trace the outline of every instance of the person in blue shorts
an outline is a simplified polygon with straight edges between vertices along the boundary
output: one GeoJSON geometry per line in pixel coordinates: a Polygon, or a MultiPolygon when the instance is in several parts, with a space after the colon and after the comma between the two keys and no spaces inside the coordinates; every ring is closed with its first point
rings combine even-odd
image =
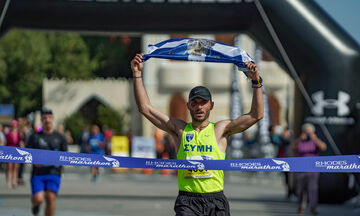
{"type": "MultiPolygon", "coordinates": [[[[87,143],[87,149],[90,154],[94,154],[103,155],[104,153],[105,140],[103,135],[100,131],[100,129],[98,125],[94,124],[92,127],[90,136],[89,137],[87,143]]],[[[91,167],[91,177],[92,182],[97,182],[98,180],[98,173],[99,167],[91,167]]]]}
{"type": "MultiPolygon", "coordinates": [[[[33,215],[38,215],[40,210],[40,206],[45,198],[46,203],[45,214],[47,216],[53,216],[55,213],[56,196],[57,196],[60,186],[61,182],[61,174],[62,168],[61,166],[47,165],[40,165],[34,164],[32,170],[31,184],[32,192],[32,211],[33,215]]],[[[65,137],[57,132],[54,128],[54,117],[52,111],[48,109],[43,109],[41,112],[42,132],[38,133],[34,133],[29,139],[27,148],[32,148],[48,150],[59,151],[67,151],[67,143],[65,137]]]]}

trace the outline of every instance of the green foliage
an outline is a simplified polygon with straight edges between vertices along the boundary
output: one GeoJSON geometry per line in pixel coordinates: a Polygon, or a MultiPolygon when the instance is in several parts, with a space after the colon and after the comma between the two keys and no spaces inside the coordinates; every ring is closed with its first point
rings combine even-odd
{"type": "Polygon", "coordinates": [[[98,105],[97,114],[98,123],[102,128],[105,124],[109,129],[113,129],[117,135],[123,135],[125,132],[125,126],[124,128],[125,122],[124,115],[110,108],[103,105],[100,105],[99,107],[98,105]]]}
{"type": "Polygon", "coordinates": [[[52,58],[50,62],[50,68],[47,72],[47,76],[53,78],[55,77],[60,78],[64,77],[68,78],[87,79],[93,77],[92,73],[97,67],[96,62],[90,59],[89,51],[87,46],[83,40],[80,35],[68,33],[69,34],[48,34],[47,38],[52,58]]]}
{"type": "Polygon", "coordinates": [[[5,103],[14,104],[17,116],[22,116],[32,111],[42,108],[42,83],[44,78],[54,78],[56,77],[89,79],[93,77],[93,72],[96,68],[96,60],[91,60],[88,48],[82,38],[75,34],[61,34],[37,32],[30,31],[12,30],[3,37],[0,41],[0,99],[1,103],[5,103]]]}
{"type": "MultiPolygon", "coordinates": [[[[126,43],[119,37],[82,36],[72,33],[51,33],[22,30],[12,30],[0,39],[0,103],[14,104],[16,112],[16,116],[23,116],[35,110],[39,110],[42,106],[42,83],[44,78],[92,79],[96,76],[105,77],[131,77],[131,71],[129,67],[130,59],[140,50],[140,38],[132,38],[126,43]]],[[[122,130],[120,126],[116,126],[118,131],[122,130]]]]}
{"type": "MultiPolygon", "coordinates": [[[[118,77],[122,76],[131,77],[127,74],[131,74],[129,66],[130,59],[128,57],[130,49],[132,52],[139,52],[138,49],[131,50],[133,47],[128,47],[123,44],[120,37],[110,37],[88,36],[83,36],[84,41],[88,45],[90,53],[91,58],[95,60],[98,64],[98,68],[95,72],[96,76],[103,77],[118,77]]],[[[130,54],[131,58],[136,54],[130,54]]]]}
{"type": "Polygon", "coordinates": [[[5,54],[2,58],[6,65],[6,78],[1,82],[2,89],[1,102],[4,103],[14,104],[16,108],[16,113],[19,115],[24,114],[28,111],[41,108],[41,86],[45,71],[49,69],[49,61],[51,58],[51,54],[47,46],[46,39],[43,33],[16,30],[14,31],[10,31],[0,42],[0,48],[5,54]]]}
{"type": "Polygon", "coordinates": [[[82,130],[83,125],[91,125],[91,122],[87,122],[89,121],[87,119],[83,117],[82,113],[79,111],[64,119],[64,125],[66,129],[70,130],[70,131],[73,136],[75,144],[76,142],[79,137],[82,130]]]}
{"type": "Polygon", "coordinates": [[[124,125],[126,124],[125,119],[125,115],[103,105],[99,105],[97,108],[95,122],[90,122],[88,118],[84,114],[79,111],[66,118],[64,122],[65,129],[69,129],[74,138],[78,138],[82,130],[83,125],[88,125],[91,130],[91,124],[97,124],[101,128],[106,125],[109,129],[113,129],[116,135],[121,135],[125,134],[125,129],[124,125]]]}
{"type": "Polygon", "coordinates": [[[4,84],[7,76],[6,75],[7,66],[5,60],[4,62],[4,58],[5,54],[3,49],[0,49],[0,102],[4,97],[8,97],[10,93],[9,92],[3,84],[4,84]]]}

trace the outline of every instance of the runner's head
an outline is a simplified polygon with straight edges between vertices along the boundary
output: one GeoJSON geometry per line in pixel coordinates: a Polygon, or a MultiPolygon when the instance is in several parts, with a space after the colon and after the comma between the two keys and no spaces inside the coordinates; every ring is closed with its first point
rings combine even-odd
{"type": "Polygon", "coordinates": [[[41,116],[42,128],[45,133],[54,131],[53,130],[54,128],[53,122],[54,124],[54,118],[52,110],[48,109],[42,109],[41,112],[41,116]]]}
{"type": "Polygon", "coordinates": [[[214,103],[212,100],[212,97],[210,92],[209,89],[203,86],[199,86],[192,88],[189,94],[189,100],[187,104],[187,106],[190,112],[192,119],[192,121],[201,122],[202,122],[209,118],[210,112],[213,109],[214,103]]]}

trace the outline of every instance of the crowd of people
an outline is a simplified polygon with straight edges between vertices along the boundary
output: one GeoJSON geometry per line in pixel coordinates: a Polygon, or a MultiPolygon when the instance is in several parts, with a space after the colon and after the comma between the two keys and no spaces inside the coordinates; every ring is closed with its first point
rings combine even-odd
{"type": "MultiPolygon", "coordinates": [[[[33,128],[28,120],[24,118],[20,118],[17,120],[12,120],[10,124],[5,127],[0,123],[0,145],[12,147],[21,147],[32,148],[56,151],[68,151],[68,144],[73,144],[73,140],[70,131],[65,129],[61,123],[55,130],[53,111],[44,108],[41,112],[41,125],[33,128]]],[[[39,214],[41,204],[45,201],[45,215],[54,215],[56,198],[61,184],[61,179],[62,167],[55,165],[43,165],[35,164],[32,166],[30,182],[32,194],[31,198],[32,204],[32,212],[34,216],[39,214]]],[[[103,136],[98,125],[93,125],[91,132],[87,131],[88,126],[85,126],[79,139],[80,148],[83,153],[98,154],[110,153],[110,143],[112,132],[107,127],[103,136]]],[[[10,163],[6,163],[6,181],[8,189],[14,189],[24,184],[23,176],[24,164],[10,163]]],[[[97,168],[91,167],[91,173],[93,181],[97,181],[97,168]]]]}
{"type": "MultiPolygon", "coordinates": [[[[310,124],[304,124],[301,133],[299,137],[295,137],[290,129],[279,126],[270,127],[271,141],[278,150],[275,156],[279,158],[293,156],[303,157],[312,156],[318,156],[320,152],[326,150],[326,144],[317,137],[315,133],[315,127],[310,124]]],[[[288,200],[293,196],[298,198],[298,213],[303,213],[306,205],[305,201],[306,199],[312,214],[317,214],[318,190],[319,173],[295,173],[290,180],[291,173],[284,172],[284,180],[286,187],[286,200],[288,200]]],[[[22,147],[37,148],[33,137],[42,136],[46,127],[46,122],[42,122],[41,127],[33,128],[29,121],[23,117],[16,120],[12,120],[10,124],[5,126],[0,123],[0,145],[16,147],[22,147]]],[[[90,127],[85,124],[77,141],[80,153],[101,154],[111,154],[111,139],[113,135],[113,131],[106,127],[101,130],[99,126],[95,124],[90,127]]],[[[157,158],[176,159],[176,146],[171,136],[165,135],[159,130],[155,130],[154,134],[156,154],[157,158]]],[[[38,208],[44,198],[42,196],[48,196],[54,200],[60,185],[60,181],[59,177],[50,180],[57,183],[57,187],[53,188],[54,194],[50,195],[39,195],[39,186],[38,174],[45,174],[41,170],[47,169],[48,171],[52,169],[44,167],[34,167],[32,173],[31,183],[33,191],[33,213],[38,212],[38,208]]],[[[24,184],[23,176],[24,168],[24,164],[6,163],[6,184],[9,189],[17,187],[24,184]]],[[[71,135],[70,131],[65,129],[64,124],[59,124],[55,131],[57,135],[61,136],[64,142],[62,150],[67,150],[67,144],[74,144],[74,140],[71,135]]],[[[256,142],[256,136],[250,132],[244,134],[245,148],[252,148],[256,142]]],[[[94,183],[98,181],[98,167],[91,167],[91,179],[94,183]]],[[[46,211],[53,211],[51,205],[46,211]]],[[[60,176],[61,171],[58,171],[55,176],[60,176]]],[[[53,165],[54,170],[59,168],[53,165]]]]}
{"type": "MultiPolygon", "coordinates": [[[[19,118],[18,120],[12,120],[9,126],[5,126],[0,123],[0,145],[4,145],[14,147],[25,147],[28,140],[30,136],[33,132],[31,125],[28,120],[23,118],[19,118]]],[[[9,189],[17,187],[24,184],[23,177],[23,172],[24,164],[8,163],[4,166],[6,166],[6,184],[9,189]]]]}
{"type": "MultiPolygon", "coordinates": [[[[69,129],[65,129],[64,125],[60,122],[54,130],[64,138],[67,145],[79,145],[79,153],[102,154],[111,154],[111,139],[114,132],[105,125],[101,131],[99,126],[95,124],[91,126],[91,131],[88,125],[84,125],[79,138],[74,140],[69,129]]],[[[32,134],[41,134],[44,129],[42,125],[33,126],[27,118],[18,118],[17,120],[13,120],[8,124],[0,124],[0,145],[15,147],[29,147],[29,139],[32,134]]],[[[7,188],[14,189],[25,184],[23,177],[24,169],[24,164],[10,163],[0,164],[1,168],[5,168],[7,188]]],[[[98,168],[91,168],[92,181],[98,181],[98,168]]]]}

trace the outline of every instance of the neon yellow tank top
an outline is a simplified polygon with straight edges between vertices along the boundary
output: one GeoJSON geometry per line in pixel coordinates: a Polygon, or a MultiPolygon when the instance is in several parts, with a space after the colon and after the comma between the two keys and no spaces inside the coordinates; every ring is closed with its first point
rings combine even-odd
{"type": "MultiPolygon", "coordinates": [[[[182,135],[180,147],[177,154],[177,159],[198,160],[221,160],[225,159],[225,153],[221,152],[218,146],[215,135],[214,128],[214,123],[210,122],[206,128],[199,132],[193,129],[191,121],[186,126],[182,135]]],[[[178,170],[178,186],[180,191],[184,191],[198,193],[209,193],[218,192],[223,190],[223,181],[224,175],[222,170],[182,170],[178,170]]]]}

